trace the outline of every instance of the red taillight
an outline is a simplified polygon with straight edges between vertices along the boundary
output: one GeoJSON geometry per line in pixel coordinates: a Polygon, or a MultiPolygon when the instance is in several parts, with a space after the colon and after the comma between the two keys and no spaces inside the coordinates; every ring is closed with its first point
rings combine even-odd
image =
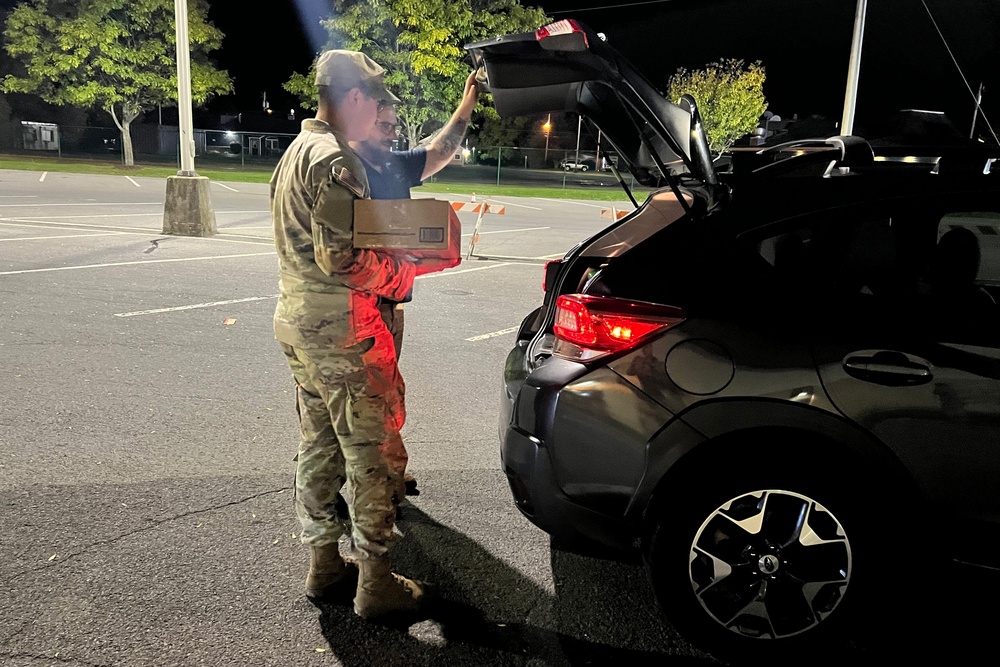
{"type": "Polygon", "coordinates": [[[578,51],[586,50],[589,46],[587,35],[578,22],[572,19],[564,19],[540,28],[535,31],[536,40],[542,48],[553,50],[578,51]]]}
{"type": "Polygon", "coordinates": [[[686,315],[683,310],[669,306],[623,299],[582,294],[561,295],[557,300],[555,320],[553,330],[558,342],[553,352],[560,356],[577,360],[586,360],[629,349],[653,334],[664,331],[684,321],[686,315]]]}
{"type": "Polygon", "coordinates": [[[563,261],[562,259],[557,259],[555,260],[551,260],[545,263],[543,271],[543,279],[542,286],[543,292],[547,292],[553,284],[557,275],[559,269],[563,261]]]}

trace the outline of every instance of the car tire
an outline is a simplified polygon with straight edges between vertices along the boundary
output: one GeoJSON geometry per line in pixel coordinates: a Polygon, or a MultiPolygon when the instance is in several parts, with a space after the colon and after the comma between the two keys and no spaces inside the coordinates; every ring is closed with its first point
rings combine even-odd
{"type": "Polygon", "coordinates": [[[581,165],[580,170],[581,172],[585,172],[588,171],[588,167],[585,165],[581,165]]]}
{"type": "Polygon", "coordinates": [[[570,166],[566,165],[565,167],[564,165],[564,171],[568,172],[572,170],[571,169],[570,166]]]}
{"type": "Polygon", "coordinates": [[[861,627],[888,635],[899,630],[881,603],[901,603],[903,585],[892,582],[904,577],[898,560],[893,560],[898,525],[884,531],[877,510],[893,506],[880,492],[864,493],[856,475],[781,473],[742,460],[726,467],[735,472],[720,475],[717,468],[700,475],[685,491],[665,494],[650,508],[643,557],[657,601],[672,625],[691,643],[721,659],[739,663],[776,665],[801,661],[803,656],[823,656],[836,660],[856,638],[863,642],[861,627]]]}

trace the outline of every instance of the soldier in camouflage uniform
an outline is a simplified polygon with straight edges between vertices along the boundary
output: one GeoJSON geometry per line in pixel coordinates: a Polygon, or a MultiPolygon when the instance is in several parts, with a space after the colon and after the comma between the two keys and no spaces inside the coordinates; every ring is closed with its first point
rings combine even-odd
{"type": "Polygon", "coordinates": [[[316,117],[302,122],[302,130],[283,155],[270,181],[272,217],[280,269],[280,295],[274,317],[274,330],[296,382],[301,436],[297,457],[295,504],[303,543],[310,548],[310,567],[305,592],[311,598],[335,599],[353,592],[355,612],[368,619],[418,610],[425,595],[425,585],[391,573],[387,553],[402,535],[395,526],[393,495],[402,488],[402,475],[386,462],[386,443],[394,443],[404,422],[403,383],[397,368],[393,339],[380,316],[376,303],[379,297],[400,300],[411,290],[415,275],[448,267],[452,264],[429,261],[417,264],[382,253],[353,247],[353,200],[370,196],[366,172],[347,142],[366,137],[374,123],[380,101],[399,102],[384,86],[382,68],[366,56],[354,51],[333,50],[322,53],[315,68],[320,100],[316,117]],[[346,481],[353,490],[349,509],[352,521],[345,562],[337,545],[345,530],[335,510],[337,496],[346,481]]]}

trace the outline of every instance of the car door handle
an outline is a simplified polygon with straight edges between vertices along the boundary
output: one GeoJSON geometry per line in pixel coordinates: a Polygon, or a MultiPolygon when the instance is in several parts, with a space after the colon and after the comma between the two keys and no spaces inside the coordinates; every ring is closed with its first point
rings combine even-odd
{"type": "Polygon", "coordinates": [[[853,377],[872,383],[893,386],[908,386],[928,383],[933,377],[930,364],[922,359],[891,350],[869,350],[850,353],[843,361],[844,370],[853,377]]]}

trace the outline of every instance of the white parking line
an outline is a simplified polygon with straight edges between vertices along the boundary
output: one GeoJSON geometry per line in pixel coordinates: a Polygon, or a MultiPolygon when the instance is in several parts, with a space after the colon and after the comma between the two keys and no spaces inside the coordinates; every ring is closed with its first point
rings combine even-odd
{"type": "MultiPolygon", "coordinates": [[[[49,222],[45,220],[29,217],[19,218],[0,218],[0,225],[8,221],[29,221],[41,225],[50,225],[62,229],[70,230],[80,228],[127,230],[127,233],[160,236],[164,235],[160,232],[146,228],[70,222],[49,222]]],[[[200,240],[220,242],[272,246],[273,242],[269,240],[236,240],[240,239],[263,239],[259,236],[221,233],[214,236],[198,237],[170,237],[174,238],[195,238],[200,240]]],[[[46,216],[46,218],[57,217],[64,217],[72,219],[78,217],[106,217],[104,216],[46,216]]],[[[138,215],[163,215],[159,213],[155,214],[135,214],[138,215]]]]}
{"type": "Polygon", "coordinates": [[[445,277],[465,273],[500,268],[500,267],[514,265],[513,263],[500,263],[492,265],[454,271],[450,270],[417,276],[416,280],[445,277]]]}
{"type": "Polygon", "coordinates": [[[607,205],[600,205],[590,204],[573,200],[553,199],[541,197],[537,197],[537,199],[563,204],[571,204],[595,208],[607,208],[607,205]]]}
{"type": "MultiPolygon", "coordinates": [[[[0,218],[0,227],[26,227],[40,229],[52,229],[51,223],[49,224],[40,223],[35,221],[27,222],[16,222],[12,221],[20,219],[6,218],[0,218]]],[[[56,229],[72,231],[77,231],[76,228],[58,226],[56,229]]]]}
{"type": "Polygon", "coordinates": [[[147,260],[72,266],[22,270],[0,272],[0,276],[60,271],[88,269],[147,264],[198,261],[273,255],[273,252],[263,252],[259,253],[252,253],[229,255],[196,257],[188,258],[175,258],[155,260],[147,260]]]}
{"type": "Polygon", "coordinates": [[[464,339],[470,342],[474,342],[488,339],[505,335],[516,331],[519,327],[515,326],[485,334],[475,336],[464,339]]]}
{"type": "Polygon", "coordinates": [[[231,191],[235,192],[239,192],[240,191],[236,189],[228,186],[222,183],[216,181],[212,181],[212,183],[219,186],[231,191]]]}
{"type": "Polygon", "coordinates": [[[13,207],[35,207],[39,208],[46,207],[62,207],[85,206],[107,206],[111,207],[134,206],[163,206],[163,202],[87,202],[85,203],[59,203],[37,204],[0,204],[0,207],[8,208],[13,207]]]}
{"type": "Polygon", "coordinates": [[[137,227],[102,224],[72,222],[71,220],[78,217],[114,217],[112,216],[45,216],[44,218],[26,217],[6,217],[0,218],[1,222],[29,222],[41,226],[56,227],[62,229],[87,228],[93,229],[98,228],[125,230],[138,232],[155,233],[159,233],[154,230],[143,227],[137,227]],[[52,221],[52,218],[69,218],[65,221],[52,221]]]}
{"type": "Polygon", "coordinates": [[[42,172],[42,173],[39,179],[39,182],[44,182],[48,172],[42,172]]]}
{"type": "Polygon", "coordinates": [[[124,177],[131,182],[131,183],[137,187],[141,187],[139,183],[132,178],[127,176],[124,177]]]}
{"type": "Polygon", "coordinates": [[[506,206],[510,206],[530,209],[535,210],[543,210],[542,208],[538,207],[520,204],[506,202],[501,200],[491,198],[489,198],[489,202],[495,202],[506,206]]]}
{"type": "MultiPolygon", "coordinates": [[[[39,217],[27,216],[20,216],[16,219],[23,220],[54,220],[88,218],[107,218],[126,217],[130,218],[144,216],[161,216],[163,212],[158,212],[144,213],[139,212],[128,214],[87,214],[60,216],[56,216],[48,215],[39,217]]],[[[63,224],[61,223],[51,223],[54,224],[63,224]]]]}
{"type": "Polygon", "coordinates": [[[268,296],[250,297],[246,298],[220,301],[171,307],[121,313],[115,313],[114,316],[123,318],[136,316],[180,311],[213,307],[222,305],[276,299],[280,295],[270,295],[268,296]]]}
{"type": "MultiPolygon", "coordinates": [[[[116,317],[128,317],[205,308],[240,303],[276,299],[281,295],[262,296],[178,306],[121,313],[114,313],[116,317]]],[[[445,275],[453,275],[475,271],[498,268],[511,264],[505,263],[468,269],[430,274],[419,276],[415,279],[420,279],[445,275]]],[[[471,338],[465,340],[474,341],[501,335],[515,331],[517,327],[504,330],[471,338]]],[[[148,262],[130,262],[129,264],[144,263],[148,262]]],[[[182,261],[180,260],[159,260],[163,261],[182,261]]],[[[210,258],[197,258],[201,259],[212,259],[210,258]]]]}
{"type": "MultiPolygon", "coordinates": [[[[526,228],[503,230],[499,230],[480,232],[479,235],[507,233],[512,233],[528,231],[536,231],[550,229],[550,227],[537,227],[533,228],[526,228]]],[[[469,233],[461,235],[463,236],[471,236],[475,233],[471,232],[469,233]]]]}
{"type": "Polygon", "coordinates": [[[44,236],[12,238],[0,238],[0,242],[9,241],[22,241],[35,240],[56,239],[103,236],[116,235],[124,235],[123,233],[110,231],[109,232],[99,233],[78,234],[66,235],[44,236]]]}
{"type": "Polygon", "coordinates": [[[22,198],[37,198],[37,195],[0,195],[0,199],[22,198]]]}

